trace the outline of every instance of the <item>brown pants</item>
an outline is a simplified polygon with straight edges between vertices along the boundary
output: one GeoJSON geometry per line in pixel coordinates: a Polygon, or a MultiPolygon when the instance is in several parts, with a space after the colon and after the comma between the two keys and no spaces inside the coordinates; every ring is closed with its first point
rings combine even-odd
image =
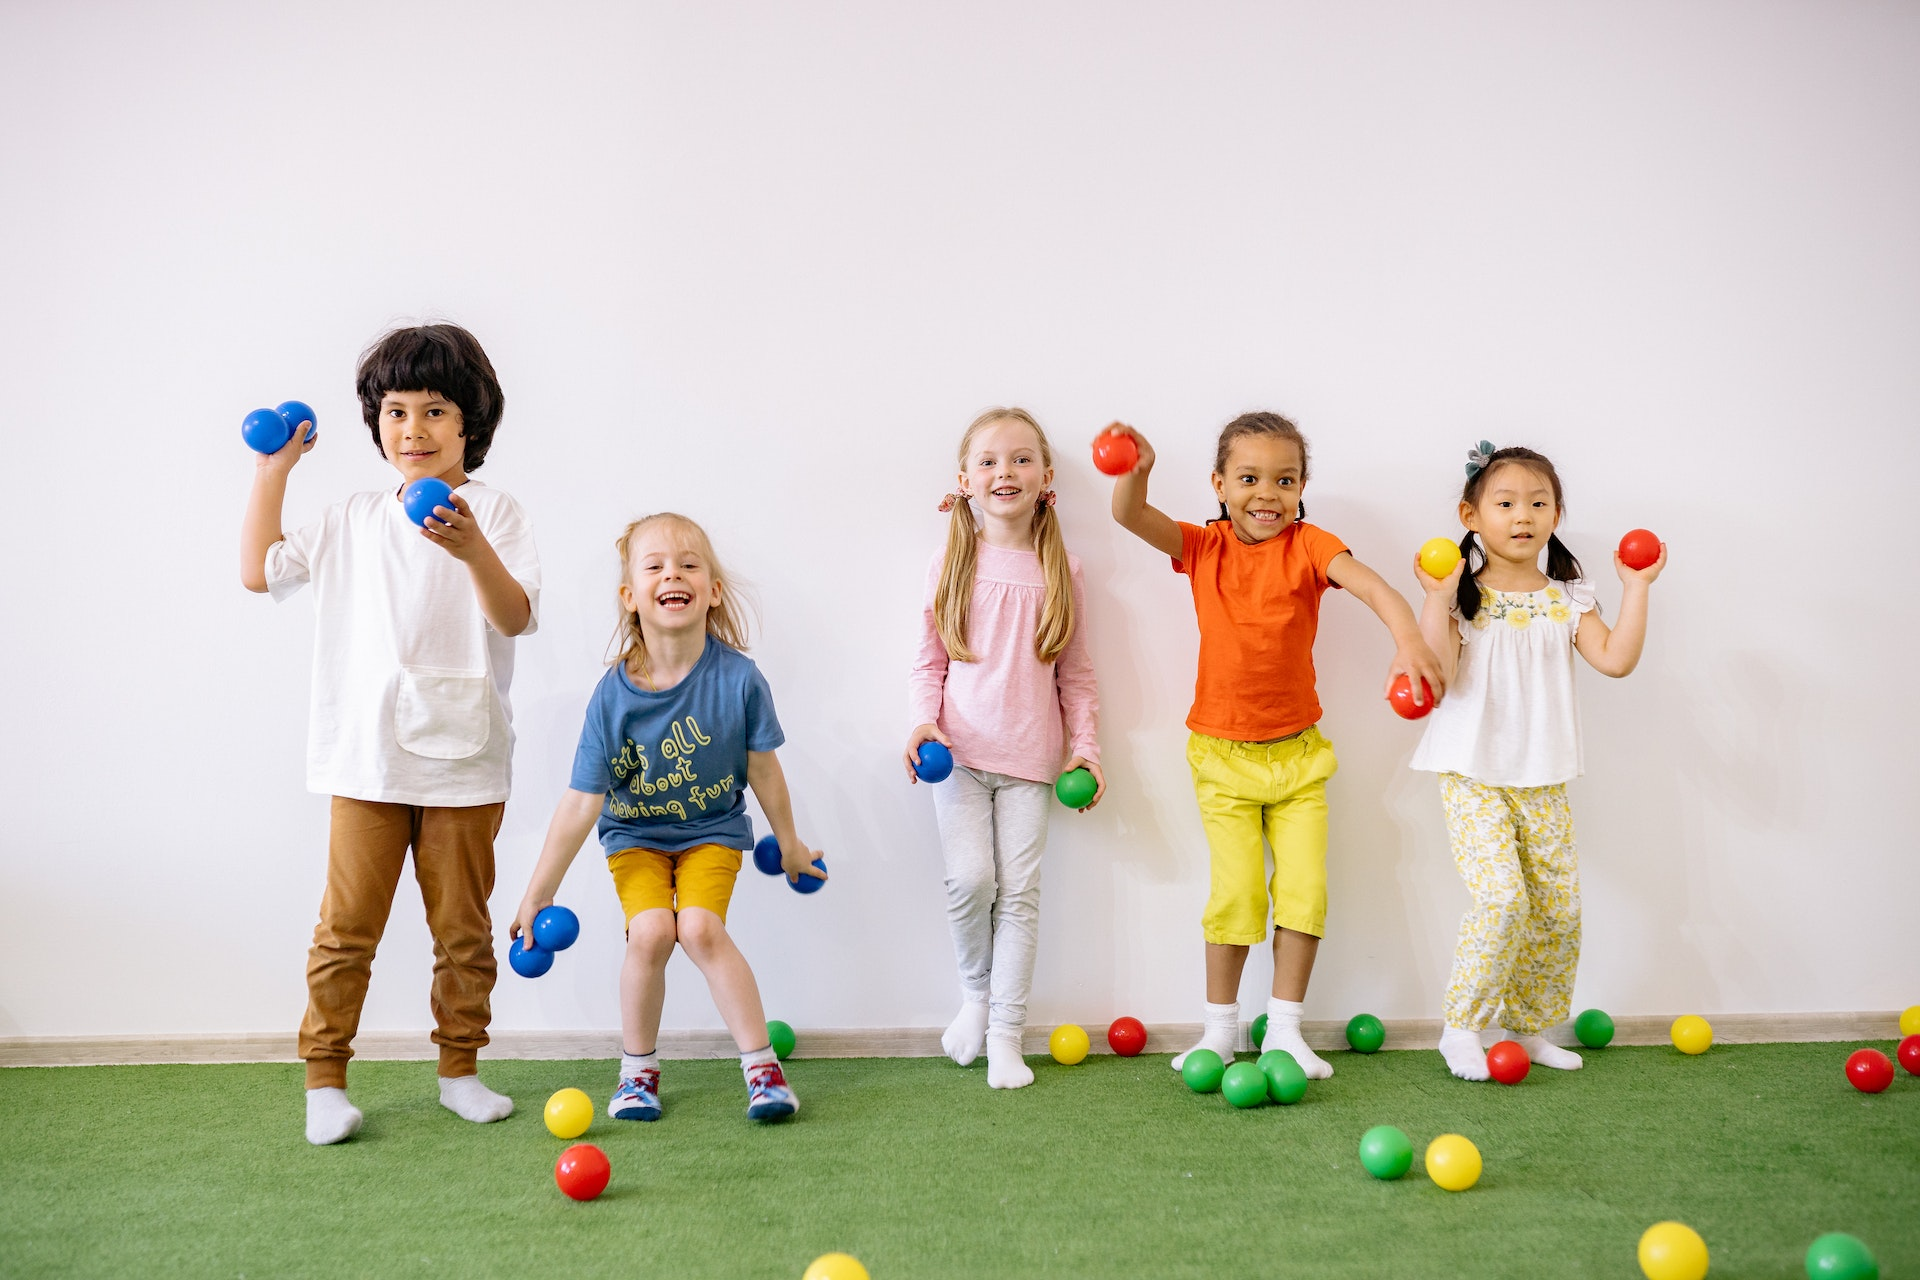
{"type": "Polygon", "coordinates": [[[308,962],[309,1004],[299,1032],[299,1053],[306,1063],[306,1087],[343,1087],[377,945],[382,937],[409,846],[435,947],[431,1002],[436,1028],[430,1039],[439,1047],[439,1076],[454,1077],[476,1074],[478,1049],[487,1043],[491,993],[497,973],[487,904],[495,879],[493,842],[502,822],[504,803],[465,807],[426,807],[334,797],[332,801],[327,881],[308,962]]]}

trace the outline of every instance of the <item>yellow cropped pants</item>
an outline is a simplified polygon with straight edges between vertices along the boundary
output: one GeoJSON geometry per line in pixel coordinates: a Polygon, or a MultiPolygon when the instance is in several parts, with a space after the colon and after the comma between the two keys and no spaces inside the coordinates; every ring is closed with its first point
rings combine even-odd
{"type": "Polygon", "coordinates": [[[1270,743],[1244,743],[1191,733],[1187,753],[1210,856],[1210,891],[1202,922],[1207,943],[1250,946],[1266,939],[1269,915],[1274,925],[1317,937],[1323,936],[1326,912],[1327,782],[1338,766],[1332,745],[1316,726],[1270,743]],[[1273,872],[1268,878],[1263,840],[1273,851],[1273,872]]]}
{"type": "Polygon", "coordinates": [[[1462,923],[1443,1011],[1448,1025],[1478,1031],[1499,1019],[1505,1028],[1523,1034],[1538,1033],[1567,1020],[1580,946],[1580,893],[1573,823],[1564,785],[1523,788],[1491,786],[1457,774],[1441,773],[1439,779],[1454,860],[1475,901],[1462,923]]]}

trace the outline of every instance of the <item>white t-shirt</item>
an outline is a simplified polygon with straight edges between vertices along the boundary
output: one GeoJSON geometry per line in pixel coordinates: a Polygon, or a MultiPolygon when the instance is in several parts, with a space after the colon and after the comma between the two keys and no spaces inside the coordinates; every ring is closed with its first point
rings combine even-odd
{"type": "MultiPolygon", "coordinates": [[[[311,581],[317,597],[307,782],[310,791],[370,801],[451,807],[503,802],[509,794],[512,735],[509,689],[513,667],[514,639],[500,635],[483,618],[467,567],[427,539],[406,515],[393,489],[359,493],[327,508],[317,520],[270,547],[265,568],[271,597],[283,601],[311,581]]],[[[540,575],[531,526],[520,506],[507,494],[470,479],[457,490],[512,577],[524,588],[532,611],[525,635],[537,625],[540,575]]]]}
{"type": "Polygon", "coordinates": [[[1501,592],[1482,588],[1482,606],[1471,623],[1454,614],[1462,646],[1454,681],[1428,718],[1426,729],[1409,765],[1416,770],[1457,773],[1492,786],[1535,787],[1565,783],[1583,773],[1583,752],[1574,682],[1574,640],[1580,616],[1597,606],[1589,583],[1551,581],[1538,592],[1501,592]]]}

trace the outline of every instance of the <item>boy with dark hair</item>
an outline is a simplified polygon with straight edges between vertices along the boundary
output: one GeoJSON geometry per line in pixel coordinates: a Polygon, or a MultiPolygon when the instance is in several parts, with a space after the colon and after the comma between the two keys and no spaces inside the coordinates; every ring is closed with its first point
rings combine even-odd
{"type": "Polygon", "coordinates": [[[317,617],[308,759],[308,788],[332,797],[327,878],[307,968],[309,1002],[298,1040],[307,1083],[306,1136],[316,1146],[346,1140],[363,1120],[344,1088],[373,958],[410,847],[435,947],[431,996],[441,1104],[480,1124],[511,1115],[514,1103],[477,1080],[477,1052],[486,1042],[496,968],[487,903],[494,884],[493,845],[510,787],[513,638],[536,629],[540,574],[530,523],[513,498],[468,477],[483,464],[504,404],[492,366],[471,333],[445,324],[395,329],[362,356],[356,387],[375,446],[399,474],[399,484],[348,497],[290,536],[280,530],[288,474],[312,444],[299,428],[278,453],[259,456],[242,532],[241,577],[246,588],[283,600],[311,582],[317,617]],[[431,476],[455,491],[421,527],[410,522],[398,498],[404,486],[431,476]]]}

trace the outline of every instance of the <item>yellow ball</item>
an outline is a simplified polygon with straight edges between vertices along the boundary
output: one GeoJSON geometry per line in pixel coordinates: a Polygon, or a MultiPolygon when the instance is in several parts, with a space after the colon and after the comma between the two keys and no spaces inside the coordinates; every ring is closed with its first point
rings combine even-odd
{"type": "Polygon", "coordinates": [[[1677,1222],[1668,1221],[1655,1224],[1643,1233],[1638,1246],[1638,1263],[1648,1280],[1703,1280],[1709,1270],[1709,1253],[1704,1240],[1692,1228],[1677,1222]]]}
{"type": "Polygon", "coordinates": [[[1482,1171],[1482,1158],[1476,1146],[1463,1135],[1445,1134],[1434,1139],[1425,1151],[1425,1170],[1433,1182],[1445,1190],[1457,1192],[1469,1189],[1477,1183],[1482,1171]]]}
{"type": "Polygon", "coordinates": [[[569,1087],[552,1094],[545,1107],[544,1116],[546,1126],[555,1137],[571,1140],[586,1132],[592,1123],[594,1108],[592,1101],[581,1089],[569,1087]]]}
{"type": "Polygon", "coordinates": [[[812,1262],[805,1271],[803,1280],[870,1280],[868,1271],[858,1260],[847,1254],[836,1252],[821,1256],[812,1262]]]}
{"type": "Polygon", "coordinates": [[[1424,542],[1418,554],[1419,563],[1423,572],[1436,579],[1443,579],[1452,572],[1461,559],[1459,548],[1455,543],[1444,537],[1437,537],[1424,542]]]}
{"type": "Polygon", "coordinates": [[[1064,1024],[1053,1031],[1049,1039],[1049,1046],[1052,1057],[1061,1065],[1072,1065],[1080,1063],[1088,1054],[1090,1047],[1089,1037],[1084,1029],[1075,1024],[1064,1024]]]}
{"type": "Polygon", "coordinates": [[[1670,1031],[1670,1037],[1675,1047],[1685,1054],[1696,1055],[1703,1053],[1711,1046],[1713,1038],[1712,1028],[1705,1019],[1695,1015],[1685,1015],[1675,1020],[1670,1031]]]}
{"type": "Polygon", "coordinates": [[[1900,1017],[1899,1026],[1902,1037],[1920,1034],[1920,1005],[1915,1005],[1904,1010],[1900,1017]]]}

